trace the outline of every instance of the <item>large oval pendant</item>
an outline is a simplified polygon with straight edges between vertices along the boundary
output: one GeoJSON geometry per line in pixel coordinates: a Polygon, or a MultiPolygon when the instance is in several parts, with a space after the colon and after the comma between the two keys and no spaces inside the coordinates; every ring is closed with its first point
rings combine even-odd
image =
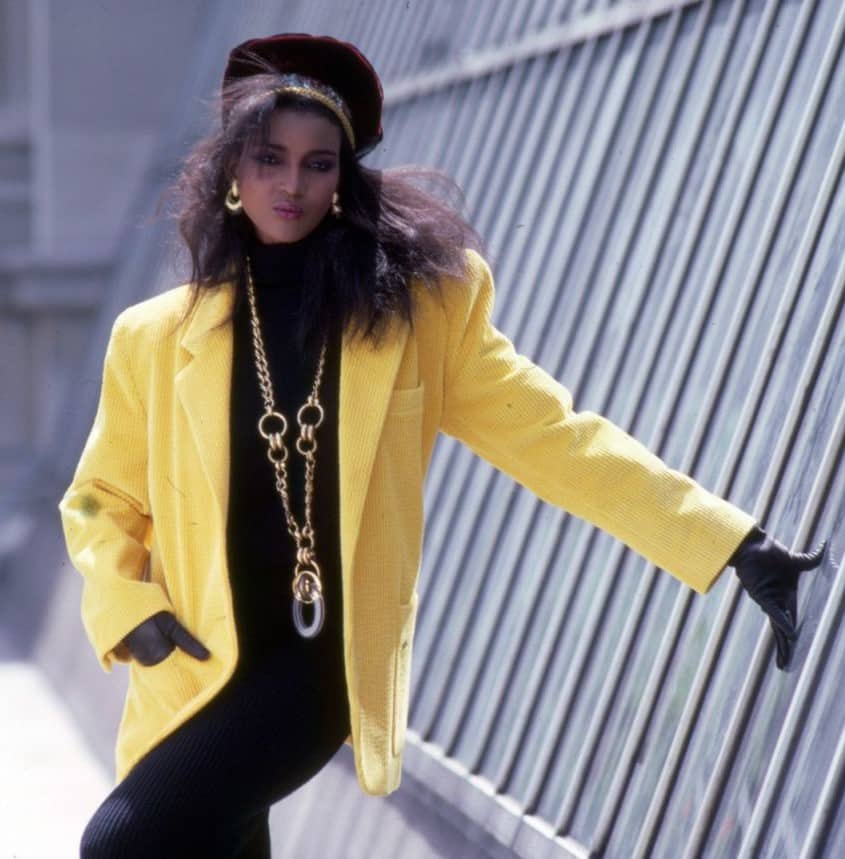
{"type": "Polygon", "coordinates": [[[312,612],[312,620],[310,624],[306,624],[304,616],[304,609],[305,603],[296,598],[293,601],[293,619],[296,630],[302,637],[308,639],[316,637],[322,628],[324,619],[324,601],[321,595],[315,597],[310,604],[312,612]]]}

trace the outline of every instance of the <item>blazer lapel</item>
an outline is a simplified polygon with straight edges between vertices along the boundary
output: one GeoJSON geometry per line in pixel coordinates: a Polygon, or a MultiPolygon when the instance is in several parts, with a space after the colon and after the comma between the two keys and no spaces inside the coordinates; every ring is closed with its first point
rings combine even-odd
{"type": "Polygon", "coordinates": [[[232,354],[232,324],[219,325],[231,311],[234,288],[229,283],[202,294],[180,343],[192,356],[187,363],[176,375],[175,382],[178,396],[186,414],[205,474],[213,492],[224,527],[228,504],[229,458],[230,435],[229,420],[232,354]]]}
{"type": "Polygon", "coordinates": [[[351,576],[360,528],[362,514],[376,452],[396,376],[408,336],[407,325],[393,326],[388,336],[376,348],[368,341],[345,338],[341,355],[341,367],[339,417],[339,470],[341,522],[341,549],[345,591],[351,594],[351,576]]]}
{"type": "MultiPolygon", "coordinates": [[[[342,348],[339,402],[339,467],[342,565],[346,588],[351,586],[351,573],[369,481],[395,379],[407,339],[407,325],[394,326],[376,348],[371,342],[345,337],[342,348]]],[[[179,399],[185,411],[204,471],[216,501],[223,526],[228,512],[230,383],[233,348],[231,323],[219,324],[230,314],[234,295],[233,285],[227,284],[202,295],[180,342],[192,357],[177,374],[175,382],[179,399]]]]}

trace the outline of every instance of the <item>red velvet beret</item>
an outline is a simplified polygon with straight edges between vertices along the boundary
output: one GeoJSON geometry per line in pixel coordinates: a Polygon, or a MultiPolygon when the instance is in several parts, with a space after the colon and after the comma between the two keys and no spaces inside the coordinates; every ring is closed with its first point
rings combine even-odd
{"type": "Polygon", "coordinates": [[[255,55],[269,63],[282,74],[294,73],[313,78],[329,86],[339,94],[349,108],[356,142],[356,153],[359,157],[374,148],[382,138],[381,116],[383,96],[381,83],[372,65],[354,45],[330,37],[296,33],[286,33],[246,41],[231,50],[224,74],[223,87],[233,80],[264,72],[254,61],[255,55]]]}

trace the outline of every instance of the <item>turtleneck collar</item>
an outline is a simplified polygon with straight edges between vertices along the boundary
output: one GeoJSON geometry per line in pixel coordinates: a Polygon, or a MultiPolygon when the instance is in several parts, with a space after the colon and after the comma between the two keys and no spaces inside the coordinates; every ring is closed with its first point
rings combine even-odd
{"type": "Polygon", "coordinates": [[[295,243],[265,244],[253,236],[247,244],[254,284],[260,288],[274,288],[297,289],[302,285],[302,274],[311,240],[310,235],[295,243]]]}

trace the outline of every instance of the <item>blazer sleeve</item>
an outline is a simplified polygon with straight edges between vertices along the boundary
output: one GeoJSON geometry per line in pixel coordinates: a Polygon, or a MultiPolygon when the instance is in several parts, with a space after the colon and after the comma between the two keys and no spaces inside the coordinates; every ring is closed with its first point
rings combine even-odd
{"type": "Polygon", "coordinates": [[[147,440],[144,408],[133,381],[125,343],[126,333],[121,314],[114,323],[105,358],[100,396],[94,422],[71,483],[58,504],[70,559],[83,577],[82,618],[85,629],[104,670],[110,671],[114,661],[128,661],[131,655],[121,642],[124,636],[145,619],[162,610],[172,611],[171,603],[161,586],[144,580],[152,529],[152,519],[147,490],[147,440]]]}
{"type": "Polygon", "coordinates": [[[670,468],[619,427],[592,411],[575,412],[569,391],[525,357],[516,353],[512,343],[490,322],[495,290],[489,266],[477,253],[468,250],[470,275],[466,283],[455,283],[445,296],[448,334],[442,429],[547,501],[598,526],[702,594],[713,585],[733,552],[756,520],[728,502],[706,491],[689,477],[670,468]]]}

